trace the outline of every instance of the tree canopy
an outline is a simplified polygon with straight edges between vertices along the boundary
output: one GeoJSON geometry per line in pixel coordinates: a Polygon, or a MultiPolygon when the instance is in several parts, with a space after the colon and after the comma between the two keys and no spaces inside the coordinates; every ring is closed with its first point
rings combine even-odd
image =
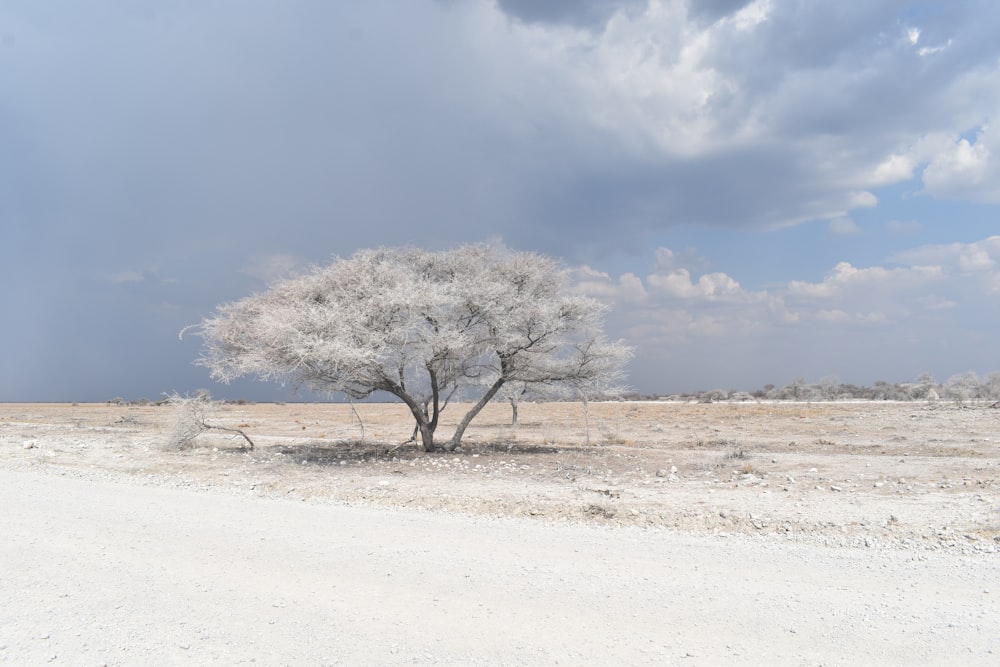
{"type": "Polygon", "coordinates": [[[222,306],[199,326],[206,345],[199,363],[209,368],[214,378],[226,382],[246,374],[267,380],[290,381],[326,395],[344,394],[357,400],[382,391],[401,399],[412,412],[426,451],[436,449],[434,438],[441,412],[454,397],[474,402],[444,448],[458,447],[469,423],[508,382],[590,398],[618,389],[631,351],[624,343],[608,340],[603,333],[604,306],[594,299],[568,292],[565,271],[554,258],[487,245],[472,245],[444,251],[429,251],[410,247],[363,250],[274,285],[264,292],[222,306]]]}

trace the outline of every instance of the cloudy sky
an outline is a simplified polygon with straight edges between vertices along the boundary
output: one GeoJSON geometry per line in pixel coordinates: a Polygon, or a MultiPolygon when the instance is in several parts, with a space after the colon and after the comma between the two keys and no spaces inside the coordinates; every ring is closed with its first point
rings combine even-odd
{"type": "Polygon", "coordinates": [[[50,0],[4,0],[0,13],[0,401],[98,401],[208,388],[219,397],[288,398],[288,390],[254,382],[221,388],[193,363],[201,341],[176,335],[223,303],[257,291],[290,270],[369,246],[411,244],[437,248],[498,238],[514,249],[542,251],[564,259],[586,291],[610,303],[609,331],[637,347],[630,383],[643,392],[752,388],[832,375],[856,383],[1000,370],[1000,5],[992,1],[600,0],[394,0],[359,2],[232,0],[50,0]]]}

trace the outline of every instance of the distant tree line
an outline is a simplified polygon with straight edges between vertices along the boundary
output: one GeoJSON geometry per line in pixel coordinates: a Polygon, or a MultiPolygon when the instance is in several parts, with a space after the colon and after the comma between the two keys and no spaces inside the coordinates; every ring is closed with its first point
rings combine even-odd
{"type": "Polygon", "coordinates": [[[973,371],[956,375],[943,382],[938,382],[927,372],[912,381],[891,383],[886,381],[876,381],[872,386],[866,386],[840,382],[836,376],[828,376],[815,383],[808,383],[801,376],[780,387],[770,384],[752,391],[727,390],[715,389],[668,395],[628,394],[625,400],[667,400],[694,401],[706,403],[718,402],[773,401],[836,401],[857,400],[880,401],[913,401],[996,402],[1000,401],[1000,370],[981,377],[973,371]]]}
{"type": "MultiPolygon", "coordinates": [[[[168,406],[175,405],[176,401],[176,394],[163,394],[161,399],[153,400],[143,397],[129,400],[120,397],[116,397],[106,401],[107,405],[137,407],[158,406],[168,406]]],[[[220,404],[225,405],[251,405],[255,402],[245,399],[240,398],[238,399],[229,399],[216,401],[220,404]]],[[[211,393],[205,389],[198,389],[193,396],[198,397],[203,397],[209,400],[211,399],[211,393]]]]}
{"type": "MultiPolygon", "coordinates": [[[[924,373],[913,381],[892,383],[880,380],[869,386],[840,382],[836,376],[827,376],[814,383],[807,383],[804,378],[798,377],[782,387],[770,384],[752,391],[712,389],[666,395],[632,392],[603,397],[612,400],[670,400],[707,403],[721,402],[784,401],[840,401],[857,400],[880,401],[928,401],[979,402],[1000,403],[1000,370],[983,376],[970,372],[955,375],[942,382],[936,381],[930,373],[924,373]]],[[[560,400],[556,395],[548,396],[513,386],[502,396],[514,405],[515,415],[518,403],[528,401],[560,400]]],[[[157,406],[170,404],[170,397],[165,395],[160,400],[141,399],[128,400],[117,397],[106,402],[109,404],[123,406],[157,406]]],[[[223,404],[248,405],[254,402],[243,399],[219,401],[223,404]]],[[[207,390],[201,389],[195,394],[208,394],[207,390]]]]}

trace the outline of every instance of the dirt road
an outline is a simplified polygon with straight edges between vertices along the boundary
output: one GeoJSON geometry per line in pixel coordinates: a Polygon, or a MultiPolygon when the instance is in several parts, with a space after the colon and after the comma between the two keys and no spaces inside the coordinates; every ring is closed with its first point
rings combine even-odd
{"type": "Polygon", "coordinates": [[[671,531],[307,502],[83,479],[52,472],[0,471],[0,568],[0,662],[13,665],[262,664],[492,664],[811,664],[997,664],[1000,657],[1000,558],[947,551],[842,548],[749,535],[708,536],[671,531]]]}

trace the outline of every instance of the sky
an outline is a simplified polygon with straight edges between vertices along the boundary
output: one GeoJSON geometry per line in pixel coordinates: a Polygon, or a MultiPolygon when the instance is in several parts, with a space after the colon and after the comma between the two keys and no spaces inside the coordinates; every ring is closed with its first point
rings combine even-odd
{"type": "Polygon", "coordinates": [[[833,376],[856,385],[1000,369],[1000,4],[991,1],[631,0],[419,0],[328,2],[317,0],[91,0],[4,0],[0,10],[0,401],[101,401],[209,389],[216,397],[294,401],[290,388],[250,381],[219,386],[196,361],[202,342],[180,330],[293,271],[368,247],[410,244],[437,249],[486,240],[559,257],[569,268],[579,289],[608,303],[607,331],[636,347],[628,382],[642,393],[754,388],[833,376]]]}

